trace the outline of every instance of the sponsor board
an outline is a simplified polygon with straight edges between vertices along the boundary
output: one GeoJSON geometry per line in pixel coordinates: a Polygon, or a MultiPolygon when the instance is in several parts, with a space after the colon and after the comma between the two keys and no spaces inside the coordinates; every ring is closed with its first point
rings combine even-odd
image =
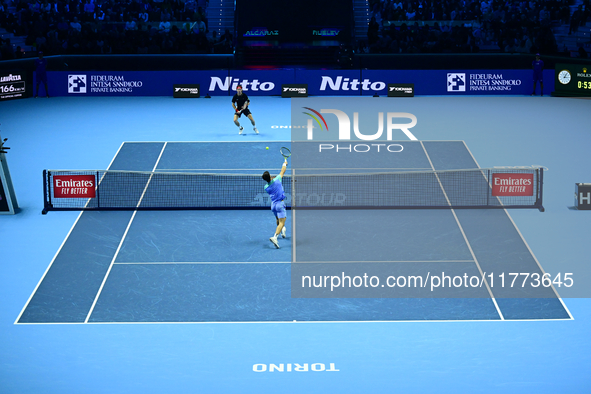
{"type": "Polygon", "coordinates": [[[53,198],[92,198],[96,197],[96,177],[93,175],[57,175],[53,177],[53,198]]]}
{"type": "Polygon", "coordinates": [[[508,173],[510,174],[493,173],[492,180],[492,196],[533,196],[534,192],[533,187],[534,183],[533,174],[520,174],[508,173]]]}
{"type": "Polygon", "coordinates": [[[281,95],[283,98],[300,97],[308,97],[308,84],[282,84],[282,90],[281,95]]]}
{"type": "MultiPolygon", "coordinates": [[[[48,72],[48,83],[54,96],[170,96],[170,87],[181,81],[189,81],[201,87],[200,95],[223,96],[232,96],[238,85],[242,85],[244,92],[251,96],[283,95],[283,85],[307,85],[307,94],[311,96],[368,96],[389,94],[389,81],[398,81],[400,86],[413,85],[413,95],[416,91],[421,95],[529,95],[532,89],[531,70],[391,70],[316,70],[283,69],[279,70],[237,70],[187,71],[89,72],[48,72]]],[[[553,70],[546,70],[545,90],[554,90],[553,70]]]]}
{"type": "Polygon", "coordinates": [[[414,84],[388,84],[388,97],[414,97],[414,84]]]}
{"type": "Polygon", "coordinates": [[[173,87],[173,98],[200,98],[200,84],[175,84],[173,87]]]}
{"type": "Polygon", "coordinates": [[[0,74],[0,101],[3,101],[13,99],[17,99],[26,97],[26,74],[23,72],[8,72],[2,71],[0,74]]]}
{"type": "Polygon", "coordinates": [[[555,84],[556,92],[563,95],[571,94],[574,96],[591,96],[591,64],[584,65],[566,64],[556,64],[555,69],[555,84]]]}
{"type": "Polygon", "coordinates": [[[575,186],[575,207],[580,210],[591,210],[591,183],[576,183],[575,186]]]}

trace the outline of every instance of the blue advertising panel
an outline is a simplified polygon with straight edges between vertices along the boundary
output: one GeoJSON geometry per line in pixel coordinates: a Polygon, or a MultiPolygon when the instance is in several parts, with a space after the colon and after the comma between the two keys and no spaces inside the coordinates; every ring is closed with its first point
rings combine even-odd
{"type": "Polygon", "coordinates": [[[249,95],[281,95],[281,84],[294,82],[294,70],[231,70],[217,70],[215,71],[145,71],[131,72],[125,71],[87,72],[83,71],[55,72],[48,72],[48,83],[54,96],[172,96],[174,84],[200,84],[202,91],[202,95],[231,95],[239,84],[243,86],[243,91],[249,95]]]}
{"type": "Polygon", "coordinates": [[[210,95],[214,95],[227,94],[228,90],[228,77],[231,81],[230,88],[232,92],[236,90],[236,86],[239,84],[243,87],[243,91],[250,96],[263,95],[281,95],[281,84],[293,84],[295,80],[293,69],[282,69],[280,70],[231,70],[230,75],[225,78],[223,82],[212,79],[210,84],[205,86],[209,86],[210,95]]]}
{"type": "Polygon", "coordinates": [[[210,77],[226,78],[228,71],[209,71],[205,72],[197,71],[140,71],[134,72],[118,71],[69,71],[67,72],[48,72],[48,84],[53,96],[172,96],[174,84],[201,84],[202,87],[209,86],[210,77]]]}
{"type": "MultiPolygon", "coordinates": [[[[305,70],[284,69],[280,70],[231,70],[197,71],[78,72],[48,72],[48,83],[54,96],[172,96],[174,84],[198,84],[201,88],[201,96],[232,96],[238,85],[242,85],[244,92],[253,96],[281,95],[281,86],[285,84],[308,84],[308,95],[315,96],[332,95],[337,96],[388,95],[388,84],[414,84],[414,95],[529,95],[533,89],[533,75],[531,70],[305,70]]],[[[548,94],[554,90],[554,70],[544,70],[544,91],[548,94]]]]}
{"type": "Polygon", "coordinates": [[[346,96],[373,95],[376,90],[385,92],[387,86],[384,82],[378,83],[374,81],[365,80],[359,70],[295,70],[295,83],[302,84],[308,84],[308,95],[331,95],[346,96]]]}
{"type": "MultiPolygon", "coordinates": [[[[360,71],[344,70],[297,70],[296,75],[296,83],[308,83],[310,95],[335,95],[339,96],[360,95],[387,95],[388,84],[414,84],[415,90],[415,95],[523,95],[531,93],[533,86],[532,70],[364,70],[360,71]]],[[[544,90],[549,93],[553,90],[553,77],[552,70],[545,70],[544,75],[545,85],[544,90]]]]}

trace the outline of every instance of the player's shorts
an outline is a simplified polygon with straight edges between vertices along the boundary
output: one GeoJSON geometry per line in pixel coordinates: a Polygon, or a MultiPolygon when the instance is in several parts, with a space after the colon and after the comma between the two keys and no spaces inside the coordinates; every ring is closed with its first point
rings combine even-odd
{"type": "Polygon", "coordinates": [[[533,81],[536,82],[543,82],[543,75],[542,73],[538,74],[536,72],[533,76],[533,81]]]}
{"type": "Polygon", "coordinates": [[[276,202],[272,202],[271,207],[271,209],[274,214],[277,218],[286,218],[286,210],[285,203],[282,201],[278,201],[276,202]]]}
{"type": "Polygon", "coordinates": [[[236,115],[239,117],[244,114],[244,115],[248,117],[251,113],[249,109],[247,108],[245,109],[240,113],[235,112],[235,116],[236,115]]]}

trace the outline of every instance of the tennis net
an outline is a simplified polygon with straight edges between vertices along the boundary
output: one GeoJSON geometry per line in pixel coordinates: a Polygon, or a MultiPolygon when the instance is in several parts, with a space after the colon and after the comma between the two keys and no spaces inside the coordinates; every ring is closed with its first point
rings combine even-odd
{"type": "MultiPolygon", "coordinates": [[[[382,208],[386,209],[427,208],[536,208],[543,212],[542,200],[543,168],[509,169],[489,169],[342,174],[298,174],[296,170],[282,180],[286,196],[285,202],[288,208],[309,209],[353,209],[382,208]]],[[[271,201],[264,189],[264,182],[260,175],[117,171],[103,170],[82,171],[44,170],[44,213],[50,210],[153,210],[176,209],[262,209],[270,207],[271,201]]]]}

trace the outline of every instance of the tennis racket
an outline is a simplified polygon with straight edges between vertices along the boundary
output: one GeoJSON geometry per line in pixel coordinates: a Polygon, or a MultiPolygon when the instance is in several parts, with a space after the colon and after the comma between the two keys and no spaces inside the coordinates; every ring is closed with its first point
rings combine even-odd
{"type": "Polygon", "coordinates": [[[291,156],[291,152],[288,148],[284,147],[281,147],[280,150],[281,155],[286,159],[291,156]]]}

